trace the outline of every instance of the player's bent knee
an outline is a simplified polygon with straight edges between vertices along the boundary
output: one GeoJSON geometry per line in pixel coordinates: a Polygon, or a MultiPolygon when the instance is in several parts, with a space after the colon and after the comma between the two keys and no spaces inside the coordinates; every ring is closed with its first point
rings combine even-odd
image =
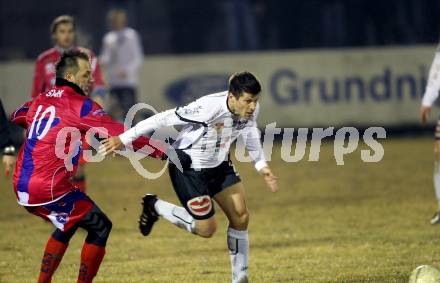
{"type": "Polygon", "coordinates": [[[88,235],[86,238],[86,242],[100,246],[106,246],[106,243],[109,237],[110,233],[112,229],[112,222],[107,218],[106,218],[102,220],[102,221],[94,230],[90,230],[88,231],[88,235]]]}
{"type": "Polygon", "coordinates": [[[214,220],[216,219],[210,219],[206,221],[205,220],[196,222],[195,234],[196,234],[199,236],[206,238],[211,238],[215,233],[217,229],[217,222],[214,220]]]}
{"type": "Polygon", "coordinates": [[[110,233],[112,229],[112,223],[110,219],[96,206],[86,215],[86,217],[80,221],[80,227],[84,228],[88,233],[86,238],[86,242],[90,244],[94,244],[100,246],[105,246],[110,233]]]}
{"type": "Polygon", "coordinates": [[[247,229],[249,222],[249,212],[246,210],[244,210],[234,215],[232,219],[230,219],[230,224],[231,228],[237,229],[240,230],[247,229]]]}
{"type": "Polygon", "coordinates": [[[210,238],[214,235],[216,231],[216,227],[211,227],[207,228],[204,228],[196,230],[197,235],[202,237],[205,238],[210,238]]]}

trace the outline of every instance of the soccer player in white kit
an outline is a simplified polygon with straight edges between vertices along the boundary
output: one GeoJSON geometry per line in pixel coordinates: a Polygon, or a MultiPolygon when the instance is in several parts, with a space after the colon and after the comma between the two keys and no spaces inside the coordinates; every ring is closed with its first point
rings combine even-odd
{"type": "Polygon", "coordinates": [[[140,229],[143,235],[148,235],[153,225],[160,216],[179,227],[197,235],[208,238],[214,234],[217,226],[212,198],[222,209],[230,222],[227,232],[227,243],[230,254],[233,283],[248,282],[247,272],[248,268],[249,246],[248,231],[249,213],[247,209],[243,185],[229,158],[230,145],[241,135],[256,169],[262,176],[273,193],[277,191],[277,177],[272,173],[265,160],[256,121],[259,109],[258,101],[261,90],[260,82],[250,72],[239,72],[230,78],[228,91],[207,95],[183,107],[179,107],[159,113],[141,122],[121,135],[104,140],[100,151],[108,153],[121,148],[138,137],[163,127],[179,125],[184,125],[173,146],[177,152],[184,170],[180,171],[173,163],[169,163],[170,179],[183,208],[157,198],[157,196],[148,194],[143,199],[143,212],[140,218],[140,229]],[[182,158],[182,152],[188,159],[182,158]]]}
{"type": "MultiPolygon", "coordinates": [[[[422,104],[420,110],[420,116],[422,123],[426,123],[432,107],[435,101],[438,97],[440,89],[440,45],[436,51],[434,59],[430,69],[429,76],[425,92],[422,100],[422,104]]],[[[440,119],[437,122],[435,133],[435,138],[434,153],[435,157],[434,172],[434,176],[433,176],[435,192],[438,204],[438,210],[434,215],[431,220],[431,224],[440,224],[440,119]]]]}

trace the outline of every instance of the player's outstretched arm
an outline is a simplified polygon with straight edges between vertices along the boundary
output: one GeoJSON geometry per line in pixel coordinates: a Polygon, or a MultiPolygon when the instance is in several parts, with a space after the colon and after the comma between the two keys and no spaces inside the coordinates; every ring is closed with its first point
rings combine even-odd
{"type": "Polygon", "coordinates": [[[141,136],[149,132],[165,126],[175,125],[175,123],[167,123],[165,117],[167,117],[169,110],[161,113],[154,115],[140,122],[130,129],[126,131],[118,134],[120,136],[112,135],[113,137],[103,140],[99,149],[99,152],[104,155],[108,155],[108,154],[121,149],[125,146],[129,145],[137,139],[143,137],[141,136]]]}
{"type": "MultiPolygon", "coordinates": [[[[113,137],[116,137],[124,132],[124,125],[114,120],[95,102],[88,98],[83,98],[80,100],[74,102],[75,112],[80,114],[76,117],[79,119],[78,123],[83,131],[87,131],[92,128],[93,128],[99,133],[113,137]],[[102,131],[103,127],[106,131],[102,131]]],[[[142,150],[144,146],[147,146],[147,150],[140,152],[154,158],[163,158],[165,154],[166,149],[161,141],[155,141],[146,137],[138,137],[130,144],[129,149],[142,150]]]]}
{"type": "Polygon", "coordinates": [[[269,167],[263,167],[259,172],[263,177],[265,181],[267,186],[271,189],[272,192],[274,192],[278,191],[278,177],[274,175],[269,167]]]}
{"type": "MultiPolygon", "coordinates": [[[[215,112],[213,109],[212,105],[205,105],[201,99],[191,103],[184,107],[174,109],[170,109],[156,114],[140,122],[130,129],[119,135],[117,139],[116,137],[104,140],[100,148],[100,153],[106,155],[112,152],[130,144],[138,138],[151,132],[167,126],[185,125],[189,123],[197,123],[204,124],[211,119],[215,112]]],[[[164,148],[165,152],[168,148],[164,148]]]]}

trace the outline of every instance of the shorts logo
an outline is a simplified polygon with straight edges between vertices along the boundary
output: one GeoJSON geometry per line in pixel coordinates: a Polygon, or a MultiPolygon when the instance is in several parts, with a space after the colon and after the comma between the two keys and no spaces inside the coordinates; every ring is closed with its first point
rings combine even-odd
{"type": "Polygon", "coordinates": [[[195,215],[199,216],[203,216],[207,214],[211,211],[212,205],[211,198],[206,195],[204,196],[197,197],[192,199],[187,202],[187,206],[191,212],[195,215]]]}
{"type": "Polygon", "coordinates": [[[56,215],[56,221],[62,224],[66,224],[67,222],[68,214],[66,213],[60,213],[56,215]]]}

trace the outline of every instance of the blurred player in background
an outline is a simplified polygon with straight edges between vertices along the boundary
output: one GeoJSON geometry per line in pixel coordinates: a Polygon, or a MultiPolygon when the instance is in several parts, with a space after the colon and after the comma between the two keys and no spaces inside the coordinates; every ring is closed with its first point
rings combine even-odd
{"type": "MultiPolygon", "coordinates": [[[[111,135],[117,135],[123,132],[123,125],[112,120],[97,103],[93,102],[87,95],[92,81],[91,75],[93,71],[87,54],[76,50],[64,53],[55,68],[56,76],[55,86],[48,91],[42,93],[15,111],[12,116],[12,121],[27,129],[26,140],[19,153],[14,175],[14,188],[19,204],[25,207],[29,212],[53,223],[56,228],[47,242],[43,258],[38,282],[50,282],[67,248],[69,241],[79,227],[88,231],[81,253],[81,262],[77,282],[91,282],[97,273],[104,256],[106,243],[112,227],[111,221],[87,195],[72,184],[71,177],[77,169],[78,159],[81,152],[81,138],[90,130],[105,135],[103,128],[111,135]]],[[[142,137],[134,145],[137,149],[149,144],[150,140],[142,137]]],[[[149,156],[162,157],[164,152],[156,149],[149,156]]]]}
{"type": "Polygon", "coordinates": [[[142,64],[143,56],[141,42],[138,33],[133,29],[126,26],[127,20],[125,11],[120,9],[113,9],[108,14],[108,21],[111,31],[106,34],[103,39],[103,44],[102,53],[100,57],[100,61],[106,68],[107,81],[109,85],[111,97],[114,101],[109,109],[109,114],[120,121],[124,121],[126,114],[132,105],[137,104],[137,99],[138,75],[139,69],[142,64]]]}
{"type": "MultiPolygon", "coordinates": [[[[93,85],[90,91],[90,95],[98,104],[103,105],[103,99],[106,92],[102,73],[97,58],[91,50],[81,47],[75,46],[75,22],[73,17],[67,15],[63,15],[54,19],[51,25],[50,30],[55,46],[45,51],[39,55],[35,65],[32,93],[32,98],[34,99],[41,93],[45,92],[54,86],[55,82],[55,65],[65,51],[77,49],[84,51],[89,55],[91,63],[92,69],[93,85]]],[[[84,166],[85,162],[81,157],[80,165],[76,174],[73,178],[73,183],[82,190],[86,190],[86,183],[84,166]]]]}
{"type": "Polygon", "coordinates": [[[260,82],[250,73],[242,72],[232,76],[229,83],[229,91],[207,95],[185,106],[165,111],[140,122],[134,127],[119,136],[104,140],[100,152],[107,153],[129,144],[140,136],[163,127],[178,125],[184,126],[175,143],[176,151],[184,151],[188,157],[188,161],[182,161],[184,170],[180,172],[174,164],[169,163],[169,172],[173,187],[183,207],[178,206],[159,199],[154,195],[146,195],[143,199],[143,212],[140,218],[140,229],[143,235],[148,235],[159,216],[184,229],[199,236],[209,238],[216,232],[217,223],[212,198],[222,209],[230,222],[227,232],[227,244],[230,252],[232,271],[232,283],[248,282],[247,276],[249,249],[248,229],[249,213],[246,204],[243,184],[229,157],[230,145],[241,135],[257,170],[263,177],[267,185],[273,192],[277,191],[277,179],[268,166],[263,153],[256,121],[259,109],[258,101],[261,90],[260,82]]]}
{"type": "Polygon", "coordinates": [[[5,169],[5,176],[9,176],[11,169],[14,165],[16,160],[15,155],[15,148],[12,141],[8,125],[8,120],[0,97],[0,149],[3,153],[2,162],[5,169]]]}
{"type": "MultiPolygon", "coordinates": [[[[426,123],[429,115],[431,111],[432,106],[438,97],[440,89],[440,45],[435,54],[435,56],[430,69],[429,76],[425,92],[422,100],[422,104],[420,110],[420,115],[422,123],[426,123]]],[[[431,224],[440,224],[440,119],[437,122],[435,133],[434,156],[435,160],[434,167],[434,176],[433,176],[435,192],[437,200],[438,206],[437,212],[434,215],[431,220],[431,224]]]]}

